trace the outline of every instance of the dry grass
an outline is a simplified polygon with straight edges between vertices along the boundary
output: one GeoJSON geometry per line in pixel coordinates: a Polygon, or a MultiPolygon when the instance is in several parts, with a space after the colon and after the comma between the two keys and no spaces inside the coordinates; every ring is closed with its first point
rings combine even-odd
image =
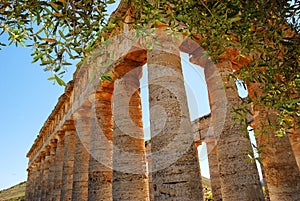
{"type": "Polygon", "coordinates": [[[7,189],[3,190],[0,191],[0,201],[20,201],[24,200],[26,186],[26,182],[22,182],[18,184],[7,189]]]}

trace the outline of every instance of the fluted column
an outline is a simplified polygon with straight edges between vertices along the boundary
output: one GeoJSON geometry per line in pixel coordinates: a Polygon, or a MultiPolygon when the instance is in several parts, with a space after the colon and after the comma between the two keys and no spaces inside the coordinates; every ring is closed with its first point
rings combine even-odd
{"type": "Polygon", "coordinates": [[[139,81],[142,68],[139,67],[124,75],[121,79],[115,81],[114,100],[113,108],[114,114],[113,151],[113,200],[132,201],[138,201],[149,200],[149,193],[148,180],[146,170],[146,165],[144,137],[143,128],[139,81]]]}
{"type": "Polygon", "coordinates": [[[113,83],[108,83],[108,81],[104,82],[108,85],[104,86],[102,85],[100,90],[95,95],[95,100],[92,100],[92,115],[90,139],[90,148],[89,171],[89,177],[88,200],[91,201],[97,200],[102,201],[112,201],[112,113],[111,102],[113,90],[113,83]]]}
{"type": "Polygon", "coordinates": [[[27,171],[28,173],[26,186],[25,199],[26,200],[31,200],[31,196],[33,185],[34,180],[33,182],[34,176],[33,172],[34,166],[33,168],[32,166],[28,168],[27,171]]]}
{"type": "Polygon", "coordinates": [[[60,201],[62,184],[62,176],[64,157],[64,138],[65,132],[63,131],[59,131],[56,136],[57,142],[56,155],[55,168],[54,183],[52,195],[52,201],[60,201]]]}
{"type": "Polygon", "coordinates": [[[72,199],[73,176],[74,168],[74,151],[76,140],[76,132],[74,122],[73,120],[69,120],[65,123],[64,128],[65,132],[64,141],[65,146],[64,147],[64,156],[63,167],[62,180],[61,195],[60,200],[63,201],[67,201],[72,199]]]}
{"type": "Polygon", "coordinates": [[[31,200],[36,200],[36,197],[38,192],[39,178],[40,162],[37,160],[35,163],[36,166],[35,167],[33,171],[33,182],[32,193],[31,200]]]}
{"type": "Polygon", "coordinates": [[[152,179],[152,164],[151,147],[151,141],[147,141],[149,142],[145,143],[146,153],[146,157],[148,169],[148,178],[149,194],[149,201],[154,201],[154,191],[152,179]]]}
{"type": "Polygon", "coordinates": [[[294,153],[295,158],[299,169],[300,171],[300,129],[295,129],[289,136],[290,143],[292,147],[292,149],[294,153]]]}
{"type": "Polygon", "coordinates": [[[154,200],[183,200],[188,201],[203,200],[201,179],[196,147],[194,145],[192,130],[183,79],[180,55],[178,47],[173,42],[162,36],[165,33],[160,33],[158,40],[162,45],[154,47],[152,51],[149,51],[147,59],[148,65],[149,100],[150,104],[150,118],[151,140],[152,164],[152,178],[154,189],[154,200]]]}
{"type": "Polygon", "coordinates": [[[253,108],[254,118],[254,126],[256,134],[256,140],[258,145],[263,150],[259,157],[262,157],[263,171],[263,175],[267,184],[270,200],[280,200],[289,201],[300,200],[300,173],[290,141],[288,136],[279,137],[275,136],[277,129],[275,125],[278,124],[277,119],[278,118],[277,111],[271,109],[261,104],[256,100],[264,95],[258,83],[248,83],[248,87],[249,95],[256,103],[253,108]]]}
{"type": "Polygon", "coordinates": [[[274,112],[264,108],[259,113],[255,118],[255,127],[258,128],[254,130],[261,134],[256,137],[258,146],[262,146],[263,151],[260,156],[263,158],[262,162],[263,166],[264,174],[268,189],[269,195],[271,200],[278,200],[289,201],[300,200],[300,173],[288,136],[280,137],[275,136],[275,129],[267,126],[268,122],[276,123],[277,116],[274,112]],[[263,130],[267,131],[267,134],[263,132],[263,130]]]}
{"type": "Polygon", "coordinates": [[[50,148],[52,148],[48,145],[47,145],[45,153],[45,158],[44,167],[43,178],[41,178],[42,180],[42,192],[41,199],[42,201],[46,200],[48,187],[49,172],[50,162],[50,148]]]}
{"type": "Polygon", "coordinates": [[[258,171],[255,163],[251,163],[247,161],[248,158],[247,151],[252,149],[250,140],[246,133],[246,125],[242,125],[234,120],[233,108],[237,108],[241,103],[235,84],[233,79],[228,80],[229,75],[232,73],[231,61],[223,61],[214,66],[213,62],[207,62],[205,68],[205,74],[209,93],[212,118],[212,122],[214,135],[217,145],[216,149],[217,153],[222,193],[222,199],[225,201],[230,200],[264,200],[262,189],[259,179],[258,171]],[[225,115],[226,119],[218,118],[225,115]]]}
{"type": "Polygon", "coordinates": [[[218,167],[218,160],[215,141],[213,140],[210,141],[206,143],[208,156],[209,170],[210,174],[211,186],[213,198],[215,201],[219,201],[222,200],[221,187],[220,177],[218,167]]]}
{"type": "Polygon", "coordinates": [[[43,180],[44,167],[45,157],[45,152],[41,152],[40,156],[41,160],[40,158],[40,163],[38,176],[37,180],[38,178],[37,187],[37,192],[35,198],[35,200],[40,201],[42,201],[42,196],[43,180]]]}
{"type": "Polygon", "coordinates": [[[56,156],[57,140],[56,139],[52,139],[50,143],[50,155],[49,164],[48,181],[46,195],[46,201],[52,201],[52,193],[54,188],[55,176],[55,170],[56,166],[55,164],[56,160],[56,156]]]}
{"type": "Polygon", "coordinates": [[[35,161],[33,167],[32,165],[33,169],[33,178],[31,190],[31,195],[29,199],[27,200],[34,200],[35,193],[38,179],[38,165],[35,161]]]}
{"type": "Polygon", "coordinates": [[[76,138],[74,161],[73,187],[72,200],[88,201],[88,169],[89,161],[90,133],[90,129],[91,123],[90,125],[91,117],[90,115],[91,111],[91,105],[87,106],[84,106],[77,112],[75,116],[76,138]]]}

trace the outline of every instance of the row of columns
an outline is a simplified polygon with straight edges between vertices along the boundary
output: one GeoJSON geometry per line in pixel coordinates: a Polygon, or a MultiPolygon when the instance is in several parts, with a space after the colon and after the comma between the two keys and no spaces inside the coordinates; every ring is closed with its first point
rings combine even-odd
{"type": "MultiPolygon", "coordinates": [[[[39,159],[28,168],[28,184],[26,192],[26,200],[82,200],[131,200],[149,200],[149,193],[148,176],[146,168],[146,154],[143,130],[139,80],[141,77],[142,69],[141,65],[110,84],[103,85],[98,92],[94,93],[93,100],[87,100],[83,107],[73,115],[73,119],[66,122],[62,129],[40,155],[39,159]]],[[[157,135],[153,137],[152,150],[158,154],[152,156],[152,169],[156,170],[153,175],[154,193],[155,200],[163,200],[177,198],[188,200],[202,200],[202,195],[199,165],[193,139],[187,105],[180,60],[179,49],[177,49],[176,54],[166,53],[160,50],[149,53],[148,58],[149,78],[154,81],[150,86],[150,105],[159,106],[167,113],[167,123],[157,135]],[[154,78],[160,73],[160,67],[165,65],[163,61],[170,57],[176,58],[173,63],[168,64],[168,67],[178,73],[170,83],[167,78],[161,83],[160,77],[154,78]],[[172,141],[172,135],[176,136],[177,148],[168,149],[169,153],[160,152],[159,148],[172,141]],[[177,159],[166,167],[160,168],[160,164],[170,159],[171,156],[177,159]],[[171,86],[175,90],[180,89],[178,94],[170,94],[167,88],[171,86]],[[165,97],[159,97],[161,93],[165,93],[165,97]],[[178,121],[172,121],[178,117],[178,121]]],[[[151,119],[155,119],[156,113],[151,113],[151,119]]],[[[150,128],[156,133],[156,124],[150,128]]],[[[166,74],[166,78],[170,75],[166,74]]]]}
{"type": "MultiPolygon", "coordinates": [[[[63,127],[40,154],[39,158],[28,167],[28,182],[26,192],[26,200],[42,201],[89,200],[120,200],[124,201],[159,200],[181,200],[194,201],[203,199],[200,170],[196,149],[194,142],[184,86],[180,56],[178,48],[171,45],[172,52],[166,52],[158,47],[148,52],[148,67],[151,139],[151,168],[151,186],[149,187],[146,169],[146,152],[144,143],[139,81],[141,74],[141,64],[137,63],[134,70],[129,71],[112,83],[105,82],[99,90],[95,92],[73,116],[73,120],[68,120],[63,127]]],[[[225,109],[227,118],[218,135],[213,132],[214,137],[218,141],[208,144],[210,166],[218,169],[211,169],[213,192],[216,199],[231,200],[264,200],[263,194],[255,164],[247,162],[245,151],[251,149],[250,141],[243,133],[243,128],[233,122],[231,110],[234,106],[240,104],[236,90],[231,87],[235,83],[228,83],[225,87],[228,102],[225,109]]],[[[218,96],[219,86],[214,84],[222,79],[225,84],[231,69],[226,62],[217,67],[222,72],[221,77],[215,76],[215,72],[211,72],[209,67],[204,68],[211,98],[212,121],[217,121],[218,104],[224,100],[211,97],[218,96]]]]}
{"type": "MultiPolygon", "coordinates": [[[[200,52],[204,50],[200,48],[195,50],[196,54],[191,53],[190,61],[195,64],[204,67],[205,78],[209,93],[211,113],[210,131],[206,131],[201,134],[209,133],[211,139],[207,143],[210,174],[213,196],[213,200],[284,200],[291,201],[300,199],[300,191],[299,150],[299,129],[294,129],[291,135],[279,138],[275,136],[276,128],[269,126],[270,122],[276,126],[277,117],[275,113],[266,108],[261,105],[256,105],[253,109],[255,128],[255,133],[260,135],[256,136],[257,145],[262,148],[263,153],[261,153],[263,167],[262,170],[264,181],[265,193],[263,194],[255,163],[251,163],[247,161],[247,150],[252,150],[251,144],[245,128],[247,125],[239,125],[240,122],[234,122],[233,117],[232,108],[237,108],[241,103],[235,84],[233,79],[227,79],[232,71],[232,63],[228,60],[222,61],[217,64],[215,69],[213,63],[207,60],[200,52]],[[223,127],[219,127],[221,120],[218,116],[222,116],[224,111],[227,111],[223,127]],[[222,102],[227,102],[223,106],[226,106],[226,110],[222,106],[222,102]],[[222,85],[218,84],[222,80],[222,85]],[[226,101],[222,97],[226,97],[226,101]]],[[[257,84],[249,83],[248,88],[251,99],[255,101],[257,97],[261,96],[261,90],[257,84]]]]}

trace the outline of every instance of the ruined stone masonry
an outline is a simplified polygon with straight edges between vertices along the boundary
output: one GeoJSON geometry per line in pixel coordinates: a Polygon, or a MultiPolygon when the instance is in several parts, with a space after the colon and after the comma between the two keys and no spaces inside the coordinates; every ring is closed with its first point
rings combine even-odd
{"type": "MultiPolygon", "coordinates": [[[[86,201],[164,201],[190,201],[203,200],[201,177],[197,148],[204,141],[207,147],[213,200],[236,201],[258,201],[265,200],[256,165],[247,161],[246,151],[252,148],[249,138],[244,134],[243,127],[233,122],[231,107],[241,104],[234,82],[226,80],[233,67],[232,61],[228,59],[216,64],[202,56],[203,50],[194,41],[176,41],[168,39],[165,26],[153,31],[161,45],[155,45],[148,51],[145,43],[151,41],[139,39],[125,23],[122,32],[119,28],[119,35],[114,37],[106,46],[95,48],[94,52],[79,65],[73,77],[73,81],[69,82],[54,109],[44,124],[27,155],[29,159],[25,201],[65,201],[69,200],[86,201]],[[191,123],[184,84],[180,52],[188,53],[190,57],[189,62],[203,68],[209,95],[211,113],[191,123]],[[145,63],[148,67],[148,77],[151,141],[145,144],[143,128],[140,83],[145,63]],[[106,80],[100,81],[99,74],[111,74],[112,82],[106,80]]],[[[295,130],[295,135],[278,140],[272,138],[271,142],[264,138],[257,139],[258,144],[266,144],[266,150],[263,171],[269,197],[273,201],[283,200],[292,201],[300,200],[300,182],[299,161],[300,145],[299,134],[295,130]]],[[[254,108],[258,116],[253,116],[257,128],[265,123],[266,114],[272,116],[272,112],[261,108],[254,108]]],[[[130,7],[123,1],[113,15],[123,16],[125,20],[130,18],[130,7]]],[[[250,94],[254,87],[250,88],[250,94]]]]}

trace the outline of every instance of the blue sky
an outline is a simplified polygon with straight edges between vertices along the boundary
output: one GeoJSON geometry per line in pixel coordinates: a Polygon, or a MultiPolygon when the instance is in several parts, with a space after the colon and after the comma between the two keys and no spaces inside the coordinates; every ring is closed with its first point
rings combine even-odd
{"type": "MultiPolygon", "coordinates": [[[[0,189],[6,188],[25,180],[27,176],[26,170],[28,161],[25,156],[32,144],[43,124],[54,107],[58,98],[63,92],[63,87],[58,86],[47,80],[51,73],[47,73],[37,64],[31,64],[31,50],[20,47],[10,46],[0,50],[0,59],[1,63],[0,72],[0,92],[1,90],[0,107],[1,112],[0,119],[0,132],[1,136],[0,157],[0,189]]],[[[1,36],[0,40],[5,42],[5,37],[1,36]]],[[[68,79],[69,75],[64,78],[68,79]]]]}

